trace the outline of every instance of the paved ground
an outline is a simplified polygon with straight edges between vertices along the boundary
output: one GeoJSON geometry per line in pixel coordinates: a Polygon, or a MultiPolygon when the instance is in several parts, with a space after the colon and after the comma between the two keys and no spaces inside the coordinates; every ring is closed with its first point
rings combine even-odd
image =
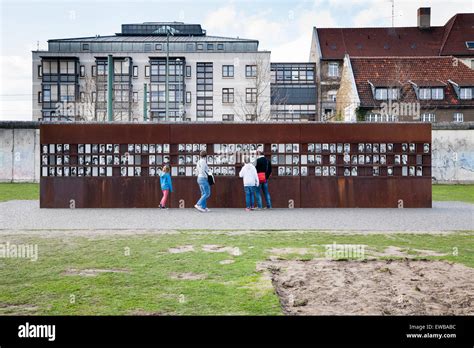
{"type": "Polygon", "coordinates": [[[39,201],[11,201],[0,203],[0,230],[28,230],[32,229],[47,230],[60,230],[69,229],[92,230],[123,229],[142,230],[205,229],[229,229],[233,230],[266,229],[306,229],[329,230],[374,231],[417,231],[424,232],[474,230],[474,205],[460,202],[433,202],[433,209],[280,209],[246,212],[242,209],[215,209],[208,213],[200,213],[193,209],[171,209],[164,211],[156,209],[39,209],[39,201]]]}

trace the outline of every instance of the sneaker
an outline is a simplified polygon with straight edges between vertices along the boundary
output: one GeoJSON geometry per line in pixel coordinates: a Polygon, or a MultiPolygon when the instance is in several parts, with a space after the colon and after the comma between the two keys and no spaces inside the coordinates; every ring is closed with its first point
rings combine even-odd
{"type": "Polygon", "coordinates": [[[210,209],[208,208],[204,208],[205,212],[210,212],[210,209]]]}
{"type": "Polygon", "coordinates": [[[206,210],[196,204],[194,207],[199,211],[201,212],[205,212],[206,210]]]}
{"type": "Polygon", "coordinates": [[[245,210],[246,212],[250,212],[252,210],[249,208],[245,208],[245,210]]]}

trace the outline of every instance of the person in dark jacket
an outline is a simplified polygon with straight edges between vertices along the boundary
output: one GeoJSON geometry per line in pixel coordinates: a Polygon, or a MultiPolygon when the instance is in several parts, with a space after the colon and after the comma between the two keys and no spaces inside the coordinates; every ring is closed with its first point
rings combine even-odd
{"type": "Polygon", "coordinates": [[[272,167],[270,162],[264,155],[262,151],[257,151],[257,159],[255,165],[259,179],[259,185],[256,191],[257,205],[260,210],[263,206],[262,201],[261,192],[262,190],[265,196],[266,206],[270,210],[272,207],[271,198],[269,192],[268,184],[269,178],[272,173],[272,167]]]}

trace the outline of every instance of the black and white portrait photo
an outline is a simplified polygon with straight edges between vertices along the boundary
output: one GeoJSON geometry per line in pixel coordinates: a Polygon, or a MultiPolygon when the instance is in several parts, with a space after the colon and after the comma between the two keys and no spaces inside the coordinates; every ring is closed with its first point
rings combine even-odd
{"type": "Polygon", "coordinates": [[[315,169],[315,176],[321,176],[322,174],[322,170],[320,166],[316,166],[315,169]]]}
{"type": "Polygon", "coordinates": [[[430,144],[428,143],[424,143],[423,148],[423,152],[425,153],[429,153],[430,151],[430,144]]]}
{"type": "Polygon", "coordinates": [[[394,164],[396,165],[400,165],[401,163],[401,156],[399,155],[394,155],[394,164]]]}

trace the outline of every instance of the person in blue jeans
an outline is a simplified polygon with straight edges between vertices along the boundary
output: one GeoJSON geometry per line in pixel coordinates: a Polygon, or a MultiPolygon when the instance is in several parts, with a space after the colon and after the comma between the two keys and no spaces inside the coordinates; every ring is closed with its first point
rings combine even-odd
{"type": "Polygon", "coordinates": [[[211,188],[208,179],[209,168],[207,164],[207,151],[200,151],[200,158],[198,162],[196,167],[197,175],[197,182],[199,186],[201,194],[200,198],[194,207],[201,212],[207,212],[211,211],[207,207],[207,201],[211,194],[211,188]]]}
{"type": "Polygon", "coordinates": [[[267,208],[271,210],[272,206],[271,199],[268,186],[268,182],[269,178],[272,173],[272,168],[271,164],[269,160],[265,158],[263,152],[259,151],[257,153],[258,158],[257,158],[255,166],[257,171],[257,173],[259,180],[259,185],[255,191],[256,193],[257,205],[259,209],[263,208],[261,192],[263,191],[265,198],[267,208]]]}
{"type": "Polygon", "coordinates": [[[246,201],[246,211],[251,211],[254,207],[254,198],[255,190],[258,186],[259,182],[256,169],[254,165],[250,163],[250,159],[247,155],[244,159],[245,164],[239,173],[239,177],[243,178],[244,190],[246,201]]]}

